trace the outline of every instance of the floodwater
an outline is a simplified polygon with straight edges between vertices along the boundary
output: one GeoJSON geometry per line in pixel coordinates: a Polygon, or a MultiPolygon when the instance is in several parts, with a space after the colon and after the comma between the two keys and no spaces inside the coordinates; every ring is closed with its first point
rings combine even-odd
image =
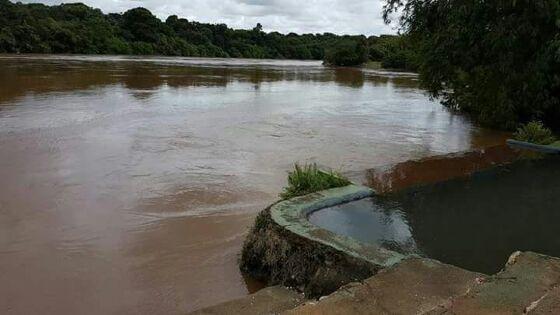
{"type": "Polygon", "coordinates": [[[428,156],[487,146],[503,141],[503,134],[482,130],[427,98],[418,88],[416,78],[411,74],[324,68],[319,62],[293,61],[62,56],[3,56],[0,60],[0,313],[91,314],[178,314],[242,296],[260,287],[239,274],[236,263],[241,244],[257,211],[275,200],[294,161],[319,163],[361,180],[365,169],[428,156]]]}
{"type": "Polygon", "coordinates": [[[540,160],[521,160],[509,165],[475,173],[468,179],[456,179],[404,190],[387,196],[364,199],[315,212],[310,217],[311,222],[338,233],[353,237],[362,241],[377,244],[404,253],[416,253],[471,270],[492,275],[502,269],[510,255],[516,251],[531,251],[554,256],[560,256],[560,239],[558,235],[558,223],[560,219],[560,158],[548,158],[540,160]]]}

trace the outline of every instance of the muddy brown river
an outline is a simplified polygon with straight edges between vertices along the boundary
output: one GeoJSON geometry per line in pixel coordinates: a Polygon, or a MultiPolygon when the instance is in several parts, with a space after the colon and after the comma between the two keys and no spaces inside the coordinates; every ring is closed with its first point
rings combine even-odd
{"type": "Polygon", "coordinates": [[[365,169],[432,155],[482,147],[503,141],[503,134],[482,130],[427,98],[419,88],[415,75],[354,69],[328,69],[318,62],[290,61],[60,56],[0,56],[0,314],[179,314],[242,296],[260,286],[242,277],[235,263],[245,235],[257,211],[275,200],[285,182],[286,173],[295,161],[319,163],[359,179],[365,169]]]}

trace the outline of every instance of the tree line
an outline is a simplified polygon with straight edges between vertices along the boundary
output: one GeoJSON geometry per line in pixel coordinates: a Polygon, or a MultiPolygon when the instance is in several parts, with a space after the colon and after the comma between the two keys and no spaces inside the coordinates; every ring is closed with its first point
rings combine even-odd
{"type": "Polygon", "coordinates": [[[341,36],[329,33],[319,34],[283,34],[276,32],[264,33],[259,23],[252,30],[233,29],[224,24],[211,24],[192,21],[172,15],[163,22],[145,8],[135,8],[120,14],[114,13],[104,14],[101,10],[89,7],[81,3],[74,3],[51,6],[35,3],[27,4],[13,3],[8,0],[0,0],[0,53],[45,53],[98,54],[153,55],[205,57],[264,58],[277,59],[308,59],[323,60],[328,51],[346,45],[366,45],[366,60],[359,59],[359,64],[370,59],[391,65],[391,60],[396,60],[394,52],[400,44],[398,36],[341,36]]]}

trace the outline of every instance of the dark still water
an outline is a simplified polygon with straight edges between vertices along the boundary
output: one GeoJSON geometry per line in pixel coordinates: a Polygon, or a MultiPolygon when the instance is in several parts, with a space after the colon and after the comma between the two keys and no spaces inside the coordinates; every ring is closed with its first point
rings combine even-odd
{"type": "Polygon", "coordinates": [[[554,256],[560,256],[560,237],[558,237],[560,217],[560,157],[537,161],[524,161],[505,167],[479,173],[468,180],[454,180],[402,192],[389,197],[366,199],[312,213],[310,219],[313,223],[339,233],[350,236],[365,242],[373,242],[401,252],[417,253],[474,271],[492,274],[500,270],[514,250],[533,251],[554,256]]]}
{"type": "Polygon", "coordinates": [[[4,56],[0,56],[0,313],[101,314],[126,314],[182,313],[245,295],[256,287],[241,277],[236,262],[243,239],[257,211],[274,201],[285,182],[286,172],[296,160],[316,162],[359,177],[365,169],[421,157],[487,146],[504,141],[504,135],[482,130],[430,100],[418,88],[415,76],[408,74],[325,68],[319,62],[217,59],[56,56],[4,56]]]}

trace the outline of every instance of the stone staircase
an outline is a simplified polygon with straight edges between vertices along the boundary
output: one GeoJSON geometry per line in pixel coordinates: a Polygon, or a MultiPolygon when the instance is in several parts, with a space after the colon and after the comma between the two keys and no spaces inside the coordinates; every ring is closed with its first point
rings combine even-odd
{"type": "Polygon", "coordinates": [[[560,259],[529,252],[517,252],[512,255],[503,270],[496,275],[488,276],[472,272],[429,259],[417,258],[410,258],[391,268],[386,269],[360,283],[348,284],[334,293],[317,301],[305,301],[301,296],[277,287],[265,289],[274,291],[262,293],[264,290],[240,300],[234,301],[197,312],[197,314],[358,314],[519,314],[560,314],[560,259]],[[280,294],[273,298],[265,296],[272,294],[280,294]]]}

